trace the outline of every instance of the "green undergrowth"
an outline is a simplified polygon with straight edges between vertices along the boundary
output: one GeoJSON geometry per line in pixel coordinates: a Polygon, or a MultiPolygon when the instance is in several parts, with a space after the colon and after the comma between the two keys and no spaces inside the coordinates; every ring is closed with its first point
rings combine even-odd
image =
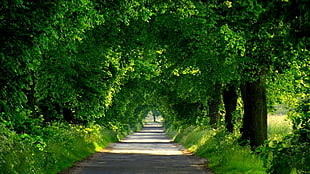
{"type": "MultiPolygon", "coordinates": [[[[299,153],[304,146],[300,145],[292,150],[292,148],[288,150],[283,148],[288,142],[292,142],[292,140],[287,141],[287,139],[291,139],[293,131],[291,122],[286,115],[268,115],[268,134],[269,140],[264,146],[257,150],[263,153],[254,153],[249,146],[240,146],[238,141],[240,137],[240,133],[228,133],[223,126],[222,128],[214,129],[210,127],[192,126],[186,127],[181,123],[165,124],[167,135],[173,139],[176,142],[180,143],[197,155],[208,159],[208,167],[212,168],[213,171],[218,174],[250,174],[270,173],[275,167],[282,168],[286,167],[290,169],[293,165],[288,165],[298,160],[293,158],[291,154],[295,154],[296,158],[300,158],[306,155],[300,155],[299,153]],[[273,142],[278,142],[278,144],[274,146],[273,142]],[[283,150],[291,151],[282,153],[283,150]]],[[[282,174],[284,172],[277,172],[282,174]]]]}
{"type": "Polygon", "coordinates": [[[0,126],[0,137],[1,141],[0,146],[0,173],[11,174],[27,173],[38,174],[50,174],[57,173],[73,165],[73,163],[82,159],[106,146],[112,142],[118,141],[118,139],[135,130],[135,129],[129,127],[125,130],[121,131],[111,130],[95,124],[87,126],[63,124],[61,123],[55,123],[48,126],[39,128],[41,129],[35,135],[23,134],[18,134],[5,128],[5,127],[0,126]]]}
{"type": "Polygon", "coordinates": [[[287,115],[268,115],[268,138],[271,140],[280,140],[285,136],[291,133],[292,133],[293,129],[291,128],[293,127],[292,122],[288,119],[287,115]]]}
{"type": "Polygon", "coordinates": [[[265,174],[266,170],[263,166],[263,162],[258,155],[254,154],[251,150],[249,146],[240,146],[237,140],[238,136],[233,134],[227,133],[224,128],[213,129],[208,127],[203,127],[191,126],[187,128],[183,129],[176,129],[171,126],[166,129],[167,135],[173,139],[176,142],[180,143],[191,151],[197,155],[208,159],[208,167],[212,169],[215,173],[220,174],[265,174]]]}

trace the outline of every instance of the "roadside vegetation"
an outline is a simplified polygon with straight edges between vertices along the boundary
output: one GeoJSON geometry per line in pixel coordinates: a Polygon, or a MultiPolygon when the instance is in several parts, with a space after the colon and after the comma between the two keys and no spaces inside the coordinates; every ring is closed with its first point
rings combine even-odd
{"type": "MultiPolygon", "coordinates": [[[[249,144],[241,145],[240,141],[240,133],[228,133],[224,126],[217,129],[204,126],[190,126],[186,128],[180,126],[180,125],[173,124],[166,127],[167,135],[176,142],[182,144],[196,155],[208,159],[208,163],[206,165],[210,168],[217,174],[263,174],[267,173],[266,160],[261,152],[265,148],[252,150],[249,144]]],[[[279,141],[284,137],[291,133],[292,133],[292,123],[288,120],[287,115],[268,115],[268,142],[279,141]]]]}
{"type": "MultiPolygon", "coordinates": [[[[17,134],[0,125],[0,137],[2,141],[0,144],[0,165],[1,169],[0,173],[31,173],[36,174],[57,173],[71,166],[76,162],[81,160],[87,157],[91,154],[107,146],[109,143],[118,141],[121,138],[129,133],[132,133],[135,129],[118,131],[105,128],[97,124],[87,126],[58,123],[53,123],[45,127],[39,128],[35,134],[17,134]]],[[[141,128],[141,124],[137,127],[141,128]]]]}
{"type": "Polygon", "coordinates": [[[277,115],[271,114],[267,116],[269,117],[268,118],[267,122],[268,126],[268,136],[269,140],[280,140],[285,136],[293,132],[293,126],[292,122],[288,117],[287,115],[277,115]]]}
{"type": "Polygon", "coordinates": [[[310,0],[280,0],[262,1],[240,0],[171,0],[167,1],[151,0],[18,0],[0,0],[0,110],[0,172],[15,173],[36,173],[61,170],[83,156],[139,127],[149,111],[162,115],[167,127],[176,141],[183,142],[196,153],[210,158],[210,164],[217,172],[264,172],[272,174],[310,173],[310,142],[310,33],[310,0]],[[282,125],[270,124],[268,129],[267,116],[274,111],[273,106],[285,106],[289,109],[287,114],[293,129],[282,129],[282,125]],[[53,170],[50,166],[57,166],[53,170]]]}

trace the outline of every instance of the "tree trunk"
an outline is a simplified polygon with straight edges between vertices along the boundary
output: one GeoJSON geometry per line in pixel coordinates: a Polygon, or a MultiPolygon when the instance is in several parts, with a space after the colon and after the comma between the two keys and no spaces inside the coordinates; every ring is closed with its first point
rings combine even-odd
{"type": "Polygon", "coordinates": [[[69,123],[73,123],[74,119],[73,112],[72,113],[71,109],[67,108],[62,108],[63,116],[65,121],[69,123]]]}
{"type": "Polygon", "coordinates": [[[243,140],[250,140],[250,144],[252,148],[257,147],[263,144],[266,139],[267,141],[267,113],[266,94],[266,90],[264,84],[261,80],[257,80],[253,82],[246,82],[241,85],[241,91],[242,97],[244,104],[244,108],[243,127],[241,131],[243,140]]]}
{"type": "Polygon", "coordinates": [[[32,83],[28,86],[30,87],[30,91],[28,91],[27,96],[27,101],[28,99],[27,103],[30,108],[32,113],[31,113],[34,118],[38,117],[37,116],[36,109],[35,110],[36,101],[35,92],[36,80],[34,75],[34,71],[32,70],[31,69],[30,73],[32,81],[32,83]]]}
{"type": "Polygon", "coordinates": [[[156,122],[156,116],[153,111],[153,121],[156,122]]]}
{"type": "Polygon", "coordinates": [[[225,123],[226,127],[229,132],[233,132],[232,114],[236,109],[238,96],[237,91],[235,87],[236,86],[230,85],[227,90],[223,91],[223,98],[225,110],[226,111],[225,116],[225,123]]]}
{"type": "Polygon", "coordinates": [[[216,84],[215,84],[213,92],[212,90],[212,94],[211,98],[208,101],[209,110],[210,124],[211,125],[217,126],[218,125],[219,115],[219,106],[221,103],[221,85],[222,84],[218,83],[216,84]]]}

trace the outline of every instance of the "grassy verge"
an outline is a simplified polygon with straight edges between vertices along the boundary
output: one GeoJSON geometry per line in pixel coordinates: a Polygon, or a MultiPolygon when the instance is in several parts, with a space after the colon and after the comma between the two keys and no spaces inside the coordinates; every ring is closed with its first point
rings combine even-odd
{"type": "MultiPolygon", "coordinates": [[[[208,159],[208,165],[215,173],[220,174],[266,174],[266,169],[264,166],[264,162],[258,154],[252,152],[249,146],[240,146],[238,142],[239,134],[233,134],[226,132],[224,128],[213,129],[209,127],[201,127],[193,126],[183,129],[177,129],[172,126],[166,128],[167,135],[172,138],[176,142],[181,143],[185,147],[197,155],[208,159]]],[[[268,131],[270,139],[279,138],[285,135],[291,131],[290,127],[290,123],[285,118],[285,116],[270,116],[268,122],[269,126],[268,131]]]]}
{"type": "MultiPolygon", "coordinates": [[[[49,126],[40,128],[40,135],[17,134],[2,127],[0,129],[0,137],[1,141],[0,146],[0,173],[12,174],[19,173],[26,173],[39,174],[48,173],[50,174],[57,173],[73,165],[73,163],[82,159],[108,145],[109,143],[117,141],[119,136],[123,136],[126,134],[121,132],[116,133],[115,131],[108,130],[98,125],[92,125],[87,127],[61,124],[60,123],[56,123],[49,126]]],[[[127,133],[132,132],[127,130],[125,132],[127,133]]]]}
{"type": "Polygon", "coordinates": [[[265,170],[263,166],[263,161],[259,159],[259,157],[251,152],[250,147],[243,147],[238,145],[236,136],[226,133],[223,128],[217,129],[193,127],[190,127],[183,130],[177,130],[169,128],[167,130],[167,134],[177,142],[182,144],[191,151],[197,155],[208,159],[208,165],[215,173],[220,174],[236,174],[247,173],[264,174],[265,170]]]}
{"type": "Polygon", "coordinates": [[[287,118],[287,115],[269,115],[268,118],[268,135],[269,139],[273,140],[274,139],[280,140],[281,139],[286,135],[292,132],[292,125],[291,121],[287,118]]]}

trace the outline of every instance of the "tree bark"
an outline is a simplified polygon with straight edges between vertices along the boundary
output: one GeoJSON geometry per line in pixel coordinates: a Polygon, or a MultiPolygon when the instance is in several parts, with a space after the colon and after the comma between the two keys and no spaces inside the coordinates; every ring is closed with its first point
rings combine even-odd
{"type": "Polygon", "coordinates": [[[73,113],[71,109],[67,108],[63,107],[65,108],[62,108],[63,116],[64,120],[69,123],[73,123],[74,121],[74,117],[73,113]]]}
{"type": "Polygon", "coordinates": [[[242,99],[244,103],[243,127],[241,131],[243,140],[249,140],[252,148],[258,147],[258,146],[262,145],[267,138],[267,113],[266,94],[266,90],[263,82],[261,79],[253,82],[246,82],[241,85],[241,89],[242,99]]]}
{"type": "Polygon", "coordinates": [[[225,122],[226,128],[229,132],[233,132],[233,124],[232,119],[233,115],[232,114],[236,109],[238,96],[237,91],[235,86],[231,85],[230,85],[227,90],[223,91],[223,100],[226,113],[225,114],[225,122]]]}
{"type": "Polygon", "coordinates": [[[221,103],[221,86],[223,86],[219,83],[217,83],[216,85],[215,83],[214,90],[213,89],[211,97],[208,101],[209,111],[210,122],[210,125],[213,125],[217,127],[219,119],[219,106],[221,103]]]}
{"type": "Polygon", "coordinates": [[[27,103],[30,108],[32,113],[31,113],[34,118],[38,117],[37,116],[36,110],[35,108],[36,102],[35,91],[36,81],[34,73],[33,69],[32,71],[31,69],[30,74],[32,80],[32,84],[29,85],[30,89],[27,93],[27,101],[28,99],[27,103]]]}

